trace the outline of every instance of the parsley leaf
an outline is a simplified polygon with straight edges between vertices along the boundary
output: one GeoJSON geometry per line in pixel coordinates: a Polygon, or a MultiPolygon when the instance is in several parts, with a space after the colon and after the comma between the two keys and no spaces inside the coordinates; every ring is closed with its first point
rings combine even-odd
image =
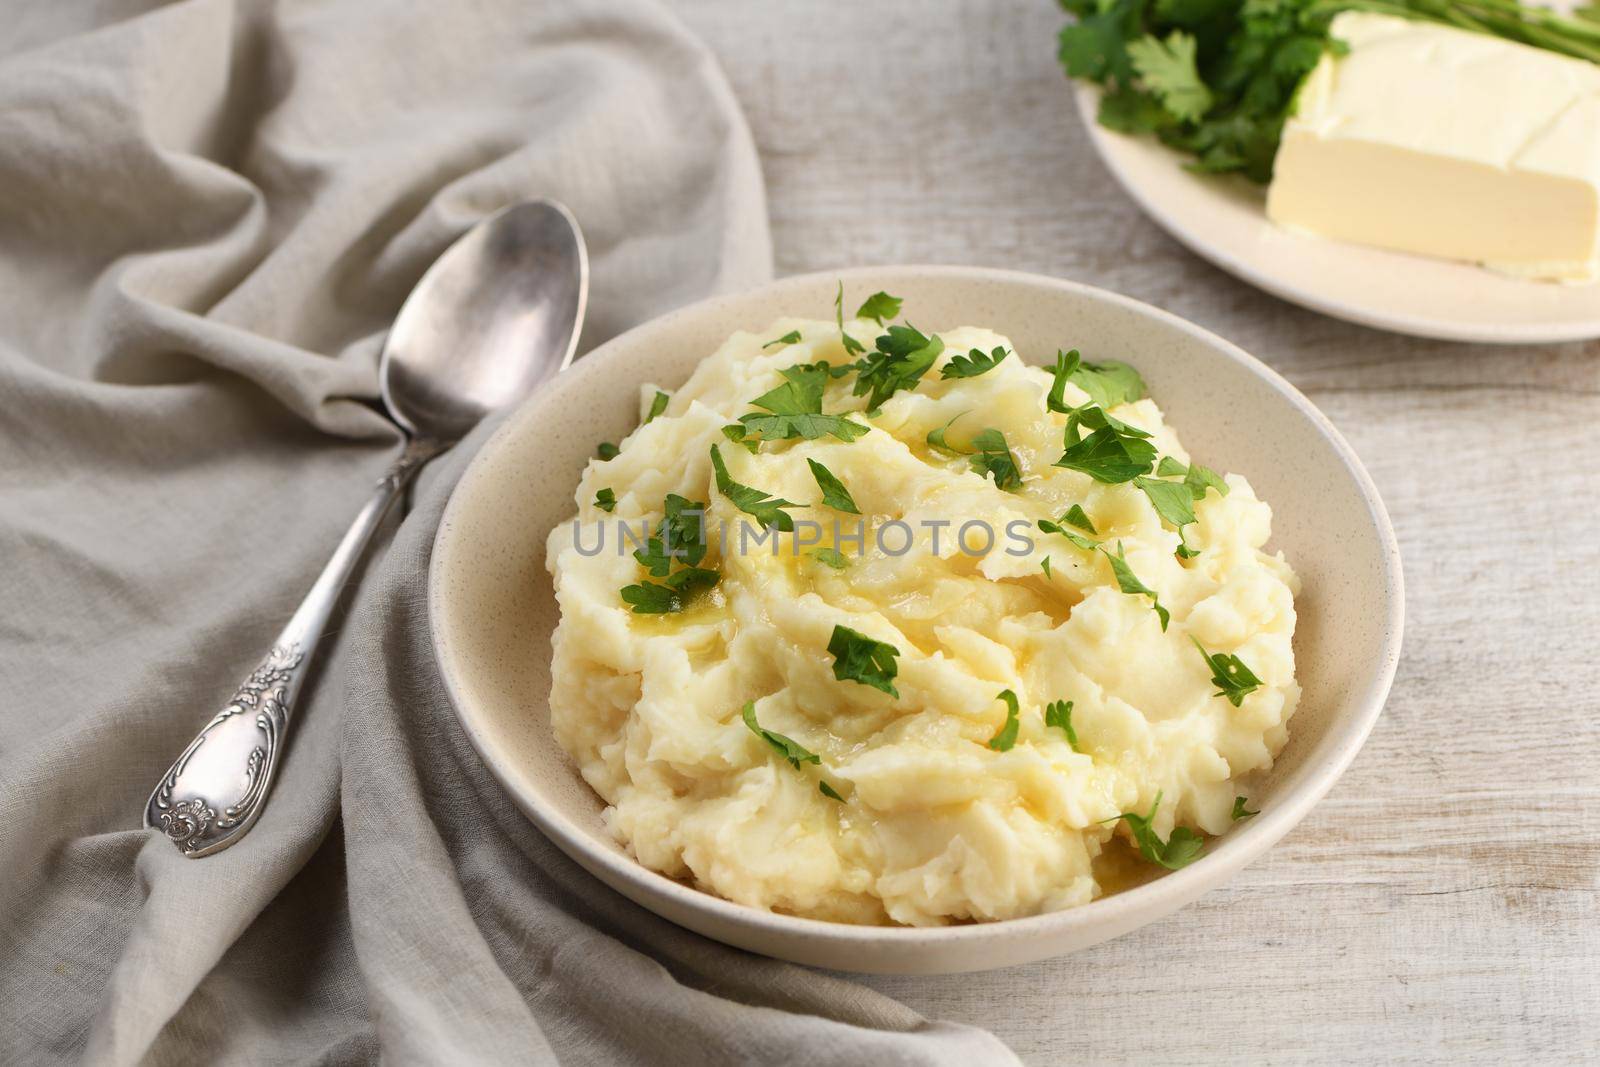
{"type": "Polygon", "coordinates": [[[760,437],[751,438],[746,426],[741,423],[734,423],[722,427],[722,434],[733,443],[740,445],[753,455],[758,453],[761,439],[760,437]]]}
{"type": "Polygon", "coordinates": [[[1247,798],[1243,796],[1235,796],[1231,817],[1234,822],[1241,821],[1259,814],[1259,810],[1251,810],[1246,807],[1247,798]]]}
{"type": "Polygon", "coordinates": [[[594,501],[595,506],[608,513],[612,512],[616,505],[614,490],[608,487],[599,490],[596,494],[594,501]]]}
{"type": "MultiPolygon", "coordinates": [[[[739,423],[744,432],[736,442],[747,445],[747,437],[757,441],[802,438],[810,441],[828,434],[847,443],[867,433],[869,428],[840,415],[822,414],[823,392],[833,370],[825,361],[811,364],[798,364],[778,371],[785,380],[782,384],[754,399],[752,403],[770,413],[753,412],[740,417],[739,423]]],[[[724,433],[732,438],[725,428],[724,433]]]]}
{"type": "Polygon", "coordinates": [[[712,445],[710,451],[718,491],[739,509],[753,516],[764,526],[775,526],[781,531],[792,532],[794,528],[793,519],[784,509],[802,506],[780,498],[774,498],[761,490],[735,482],[731,479],[717,445],[712,445]]]}
{"type": "Polygon", "coordinates": [[[1163,796],[1159,792],[1148,814],[1123,813],[1108,821],[1126,820],[1141,854],[1146,860],[1170,870],[1180,869],[1196,859],[1203,849],[1204,841],[1200,835],[1188,827],[1175,827],[1167,840],[1163,841],[1153,828],[1153,821],[1163,796]]]}
{"type": "Polygon", "coordinates": [[[1197,501],[1203,499],[1208,489],[1214,489],[1223,497],[1228,496],[1229,486],[1215,471],[1198,464],[1194,464],[1189,467],[1183,483],[1190,491],[1192,497],[1197,501]]]}
{"type": "Polygon", "coordinates": [[[660,614],[681,612],[697,595],[715,586],[721,578],[716,570],[696,567],[686,567],[673,574],[660,584],[647,581],[625,587],[619,592],[623,601],[631,605],[634,614],[660,614]]]}
{"type": "Polygon", "coordinates": [[[1018,699],[1012,690],[1004,689],[994,698],[1005,702],[1007,709],[1007,715],[1004,723],[1000,729],[988,742],[988,747],[996,751],[1009,751],[1015,744],[1020,726],[1018,699]]]}
{"type": "Polygon", "coordinates": [[[784,735],[761,727],[758,723],[753,700],[744,704],[742,711],[742,718],[748,729],[762,739],[797,770],[805,763],[820,764],[820,756],[784,735]]]}
{"type": "Polygon", "coordinates": [[[874,319],[881,327],[886,320],[896,317],[900,312],[903,301],[884,292],[879,291],[868,298],[855,313],[855,319],[874,319]]]}
{"type": "Polygon", "coordinates": [[[1091,551],[1098,547],[1098,542],[1091,540],[1072,530],[1067,529],[1063,524],[1072,520],[1070,512],[1059,521],[1043,519],[1037,521],[1037,526],[1042,532],[1058,534],[1064,537],[1076,546],[1087,551],[1091,551]]]}
{"type": "Polygon", "coordinates": [[[1047,556],[1041,560],[1041,568],[1048,579],[1053,578],[1051,571],[1051,557],[1047,556]]]}
{"type": "Polygon", "coordinates": [[[670,401],[670,395],[662,391],[656,391],[644,422],[645,426],[664,412],[670,401]]]}
{"type": "Polygon", "coordinates": [[[1149,441],[1109,424],[1080,439],[1073,440],[1077,428],[1069,421],[1065,451],[1055,465],[1079,471],[1102,483],[1113,484],[1129,481],[1149,471],[1156,455],[1156,449],[1149,441]]]}
{"type": "Polygon", "coordinates": [[[667,494],[663,505],[664,515],[655,535],[648,539],[645,548],[634,551],[634,558],[655,577],[665,577],[670,569],[672,560],[677,559],[691,567],[698,565],[707,553],[705,522],[706,505],[674,494],[667,494]]]}
{"type": "Polygon", "coordinates": [[[1160,602],[1156,591],[1143,584],[1126,562],[1122,542],[1118,541],[1118,552],[1114,555],[1102,546],[1100,550],[1110,562],[1119,587],[1124,594],[1149,596],[1160,622],[1161,630],[1166,631],[1170,618],[1170,613],[1160,602]]]}
{"type": "Polygon", "coordinates": [[[836,319],[846,353],[850,355],[859,355],[865,352],[864,345],[844,331],[844,323],[842,310],[843,304],[843,289],[842,280],[838,284],[838,289],[835,302],[836,308],[836,319]]]}
{"type": "Polygon", "coordinates": [[[868,410],[875,410],[900,389],[913,389],[944,349],[943,341],[936,335],[926,336],[909,325],[888,327],[887,333],[876,340],[875,349],[856,364],[858,375],[853,395],[868,396],[868,410]]]}
{"type": "Polygon", "coordinates": [[[843,802],[845,798],[838,793],[829,783],[824,780],[819,780],[819,792],[823,795],[836,801],[843,802]]]}
{"type": "Polygon", "coordinates": [[[960,412],[942,426],[928,432],[926,436],[926,441],[929,446],[952,455],[968,454],[965,451],[949,444],[946,439],[947,432],[954,422],[969,412],[960,412]]]}
{"type": "Polygon", "coordinates": [[[597,455],[602,460],[608,461],[616,457],[620,452],[619,447],[614,443],[607,441],[602,441],[597,448],[597,455]]]}
{"type": "Polygon", "coordinates": [[[1072,723],[1071,718],[1074,702],[1070,701],[1056,701],[1048,703],[1045,710],[1044,720],[1046,727],[1060,727],[1064,732],[1073,751],[1081,752],[1078,737],[1072,723]]]}
{"type": "Polygon", "coordinates": [[[1002,430],[987,427],[973,438],[972,445],[979,451],[968,460],[973,471],[987,478],[992,476],[997,488],[1004,491],[1016,492],[1022,488],[1022,477],[1015,456],[1010,450],[1002,430]]]}
{"type": "Polygon", "coordinates": [[[1063,517],[1063,521],[1093,535],[1098,533],[1094,525],[1080,505],[1074,503],[1063,517]]]}
{"type": "Polygon", "coordinates": [[[848,568],[848,559],[834,548],[823,547],[811,550],[809,554],[824,564],[836,570],[842,570],[848,568]]]}
{"type": "Polygon", "coordinates": [[[814,459],[808,457],[807,462],[823,494],[822,503],[839,511],[857,515],[861,514],[847,488],[826,466],[814,459]]]}
{"type": "Polygon", "coordinates": [[[1162,456],[1156,469],[1156,474],[1161,477],[1183,476],[1187,474],[1188,469],[1183,463],[1168,455],[1162,456]]]}
{"type": "MultiPolygon", "coordinates": [[[[1168,112],[1181,121],[1193,122],[1199,120],[1213,104],[1213,96],[1196,68],[1196,40],[1191,34],[1175,30],[1162,41],[1149,34],[1130,42],[1126,47],[1127,53],[1146,91],[1159,98],[1168,112]]],[[[1320,56],[1319,45],[1315,52],[1320,56]]]]}
{"type": "Polygon", "coordinates": [[[992,476],[998,488],[1005,491],[1020,491],[1022,484],[1022,476],[1015,456],[1010,450],[1003,432],[994,428],[987,428],[974,435],[967,449],[948,443],[946,433],[955,421],[967,413],[962,411],[943,426],[929,432],[925,437],[929,446],[949,455],[964,455],[969,457],[969,467],[976,473],[986,478],[992,476]]]}
{"type": "Polygon", "coordinates": [[[1134,479],[1135,486],[1144,492],[1161,518],[1175,527],[1179,528],[1197,521],[1193,506],[1194,498],[1184,483],[1162,480],[1145,476],[1140,476],[1134,479]]]}
{"type": "Polygon", "coordinates": [[[1058,351],[1054,368],[1052,386],[1047,398],[1047,409],[1060,413],[1068,413],[1074,410],[1065,404],[1064,386],[1070,381],[1089,396],[1090,404],[1107,409],[1142,399],[1146,394],[1144,382],[1135,367],[1118,361],[1108,361],[1097,363],[1083,361],[1077,349],[1067,352],[1058,351]]]}
{"type": "Polygon", "coordinates": [[[1009,350],[1002,347],[995,347],[989,355],[973,347],[966,356],[956,355],[941,369],[941,379],[960,379],[977,377],[996,367],[1009,354],[1009,350]]]}
{"type": "Polygon", "coordinates": [[[1212,682],[1219,690],[1213,695],[1225,697],[1234,707],[1239,707],[1245,697],[1261,687],[1264,683],[1235,655],[1216,653],[1208,653],[1198,640],[1191,637],[1213,673],[1212,682]]]}
{"type": "Polygon", "coordinates": [[[762,346],[763,350],[770,347],[781,345],[790,345],[798,343],[802,340],[802,336],[799,330],[793,330],[779,338],[772,341],[768,342],[762,346]]]}
{"type": "Polygon", "coordinates": [[[901,653],[893,645],[875,640],[843,625],[835,625],[827,650],[835,659],[833,669],[836,679],[853,681],[882,691],[898,699],[899,693],[892,683],[898,671],[896,659],[901,653]]]}

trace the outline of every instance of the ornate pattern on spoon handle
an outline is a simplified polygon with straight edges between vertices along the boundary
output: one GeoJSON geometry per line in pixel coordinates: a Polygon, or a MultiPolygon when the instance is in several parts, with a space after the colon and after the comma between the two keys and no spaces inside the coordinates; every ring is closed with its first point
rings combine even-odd
{"type": "Polygon", "coordinates": [[[278,751],[287,726],[289,709],[307,663],[306,655],[293,643],[274,647],[227,704],[192,741],[158,785],[146,810],[146,825],[158,826],[185,854],[200,856],[228,843],[234,832],[243,832],[256,818],[276,767],[278,751]]]}

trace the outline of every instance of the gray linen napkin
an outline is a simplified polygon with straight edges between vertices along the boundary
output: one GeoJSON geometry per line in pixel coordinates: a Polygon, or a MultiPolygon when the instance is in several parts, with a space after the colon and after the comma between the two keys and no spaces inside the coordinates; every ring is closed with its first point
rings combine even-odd
{"type": "Polygon", "coordinates": [[[507,202],[542,194],[564,199],[584,223],[595,262],[587,346],[686,300],[766,280],[771,267],[760,174],[747,129],[714,62],[671,19],[643,0],[185,3],[27,1],[8,6],[0,39],[0,941],[0,1063],[391,1062],[988,1063],[1011,1058],[989,1034],[926,1019],[852,982],[730,950],[674,928],[597,884],[530,828],[476,761],[446,704],[428,646],[422,593],[429,545],[449,489],[487,428],[423,474],[413,506],[325,645],[268,811],[243,846],[190,862],[136,821],[153,780],[257,660],[397,447],[397,433],[373,408],[381,334],[421,270],[464,227],[507,202]]]}

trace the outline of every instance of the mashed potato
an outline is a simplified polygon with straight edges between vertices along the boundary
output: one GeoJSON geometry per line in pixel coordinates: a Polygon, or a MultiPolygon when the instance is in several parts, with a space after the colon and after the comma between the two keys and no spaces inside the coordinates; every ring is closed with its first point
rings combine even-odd
{"type": "MultiPolygon", "coordinates": [[[[1264,553],[1272,513],[1238,474],[1192,501],[1196,520],[1178,532],[1136,483],[1107,484],[1060,465],[1067,415],[1047,409],[1053,374],[1011,353],[977,377],[940,377],[951,358],[1011,347],[1004,337],[977,327],[950,331],[932,368],[869,415],[852,373],[828,380],[823,409],[871,428],[852,442],[829,436],[762,443],[754,455],[723,432],[799,363],[850,364],[837,323],[783,319],[760,333],[735,333],[610,460],[591,462],[577,493],[578,517],[552,531],[547,552],[563,616],[554,637],[552,721],[556,737],[604,801],[609,829],[648,867],[750,906],[834,921],[925,925],[1018,917],[1084,904],[1102,892],[1095,861],[1112,837],[1134,828],[1118,814],[1156,812],[1150,828],[1164,841],[1178,825],[1214,835],[1230,828],[1240,776],[1272,765],[1298,697],[1292,649],[1296,578],[1281,557],[1264,553]],[[670,493],[707,506],[705,568],[721,578],[672,613],[636,614],[618,591],[651,578],[618,528],[655,529],[670,493]],[[718,489],[710,453],[715,444],[733,482],[791,502],[797,529],[740,547],[738,530],[756,521],[718,489]],[[895,693],[839,674],[829,646],[840,626],[894,647],[895,693]],[[970,461],[979,430],[1001,430],[1022,484],[1008,491],[970,461]],[[1236,656],[1260,684],[1234,702],[1220,693],[1206,654],[1236,656]],[[826,506],[812,459],[843,483],[861,515],[826,506]],[[1124,591],[1109,557],[1120,546],[1128,569],[1171,616],[1164,630],[1151,595],[1124,591]],[[817,759],[791,761],[743,719],[747,701],[760,725],[817,759]],[[1036,524],[1059,520],[1077,504],[1088,524],[1064,526],[1089,546],[1036,524]],[[1076,745],[1045,710],[1069,700],[1076,745]],[[1006,745],[1009,708],[1001,690],[1016,696],[1014,741],[1006,745]],[[955,535],[973,519],[994,532],[992,548],[977,527],[955,535]],[[943,427],[947,449],[928,442],[943,427]],[[864,546],[849,538],[865,522],[864,546]]],[[[1108,413],[1150,435],[1170,481],[1189,457],[1151,399],[1137,399],[1108,413]]],[[[870,321],[845,321],[844,331],[867,344],[884,330],[870,321]]],[[[1090,396],[1069,382],[1066,406],[1088,404],[1090,396]]]]}

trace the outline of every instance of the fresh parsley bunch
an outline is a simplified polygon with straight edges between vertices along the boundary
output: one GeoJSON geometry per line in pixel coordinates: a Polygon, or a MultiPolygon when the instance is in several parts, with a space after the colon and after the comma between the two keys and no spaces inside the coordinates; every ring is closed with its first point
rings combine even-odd
{"type": "Polygon", "coordinates": [[[1569,17],[1509,0],[1059,0],[1076,21],[1061,30],[1059,56],[1068,74],[1103,85],[1098,122],[1121,132],[1153,134],[1168,145],[1195,156],[1191,168],[1203,172],[1240,172],[1255,182],[1269,182],[1283,125],[1292,112],[1299,85],[1328,49],[1340,54],[1344,46],[1328,34],[1332,18],[1344,10],[1358,10],[1443,23],[1600,63],[1600,24],[1589,7],[1569,17]]]}

